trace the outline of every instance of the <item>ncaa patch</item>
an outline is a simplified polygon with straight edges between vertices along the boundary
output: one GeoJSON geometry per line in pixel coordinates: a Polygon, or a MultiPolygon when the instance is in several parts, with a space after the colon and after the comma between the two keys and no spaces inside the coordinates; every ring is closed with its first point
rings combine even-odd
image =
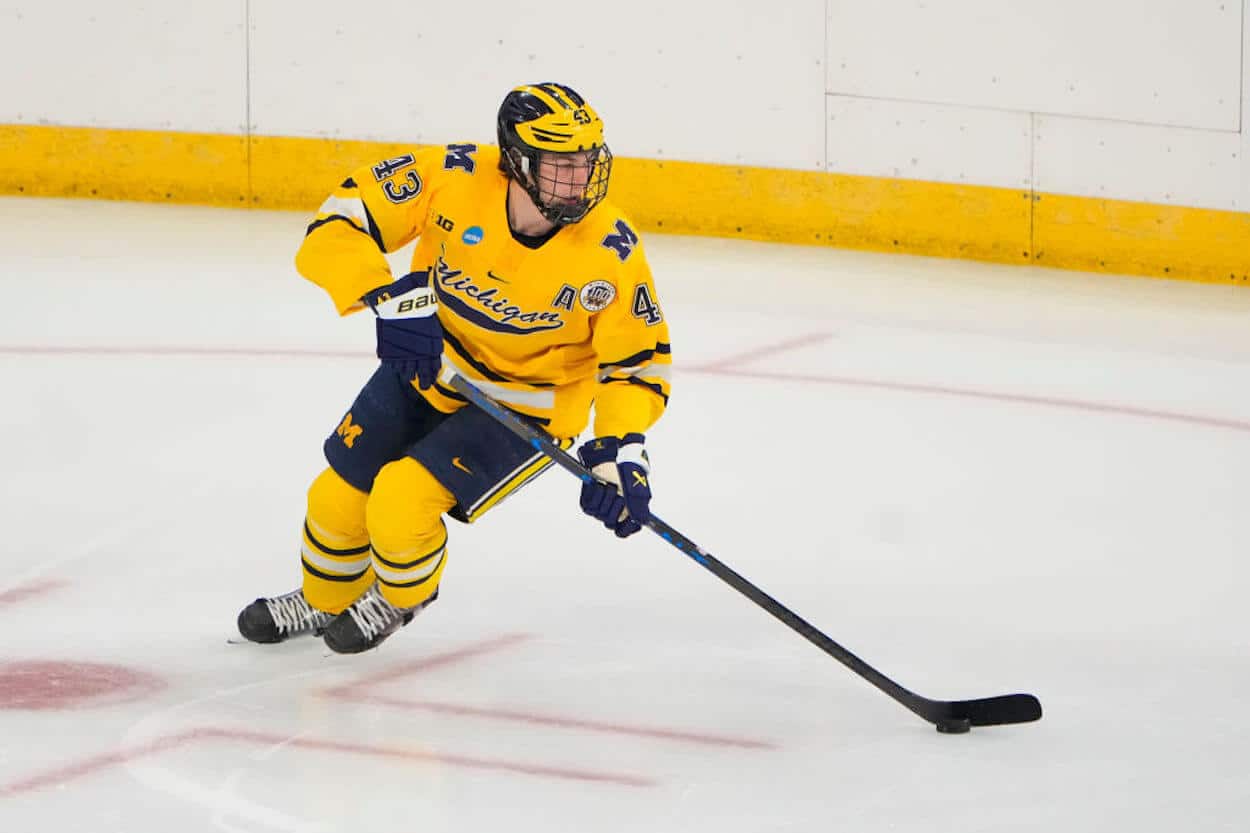
{"type": "Polygon", "coordinates": [[[476,245],[482,241],[484,236],[484,230],[479,226],[475,225],[466,229],[462,235],[462,241],[467,245],[476,245]]]}
{"type": "Polygon", "coordinates": [[[596,280],[584,286],[581,290],[579,299],[582,306],[588,311],[593,313],[603,310],[615,299],[616,291],[612,283],[606,280],[596,280]]]}

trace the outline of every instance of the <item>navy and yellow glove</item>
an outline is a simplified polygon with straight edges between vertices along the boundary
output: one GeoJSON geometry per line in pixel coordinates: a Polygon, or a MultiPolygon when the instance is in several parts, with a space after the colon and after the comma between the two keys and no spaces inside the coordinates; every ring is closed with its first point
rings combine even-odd
{"type": "Polygon", "coordinates": [[[649,461],[644,446],[644,434],[630,433],[621,438],[608,436],[596,438],[582,445],[578,450],[579,459],[597,477],[607,482],[592,481],[583,483],[580,498],[581,509],[614,531],[617,537],[624,538],[637,532],[650,517],[649,504],[652,495],[649,483],[649,461]]]}
{"type": "Polygon", "coordinates": [[[410,273],[395,281],[372,290],[360,299],[376,314],[377,354],[382,363],[395,369],[406,381],[417,380],[419,389],[426,389],[432,385],[440,368],[444,334],[437,316],[438,303],[436,291],[430,285],[429,271],[410,273]]]}

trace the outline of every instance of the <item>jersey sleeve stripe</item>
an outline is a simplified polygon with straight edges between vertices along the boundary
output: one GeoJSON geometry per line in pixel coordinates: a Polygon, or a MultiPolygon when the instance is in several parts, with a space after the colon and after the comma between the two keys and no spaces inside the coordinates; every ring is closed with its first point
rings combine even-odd
{"type": "Polygon", "coordinates": [[[636,366],[648,361],[654,357],[656,351],[653,349],[648,349],[635,354],[624,359],[613,361],[599,363],[600,370],[611,368],[626,368],[636,366]]]}
{"type": "Polygon", "coordinates": [[[604,384],[613,383],[627,383],[637,385],[645,388],[660,397],[664,404],[667,406],[669,398],[662,385],[645,381],[635,376],[629,376],[624,378],[609,378],[604,380],[604,384]]]}
{"type": "Polygon", "coordinates": [[[355,181],[349,178],[337,191],[326,199],[319,208],[316,222],[307,230],[311,232],[319,223],[337,218],[345,219],[358,230],[369,234],[382,253],[387,251],[379,229],[363,199],[359,195],[355,181]]]}
{"type": "Polygon", "coordinates": [[[380,251],[384,253],[388,251],[382,237],[381,232],[366,204],[361,200],[361,206],[363,210],[368,232],[380,251]]]}
{"type": "Polygon", "coordinates": [[[335,214],[318,218],[309,225],[306,230],[306,236],[318,228],[332,222],[339,221],[345,222],[352,226],[355,230],[362,233],[367,233],[360,226],[358,222],[349,217],[335,214]]]}
{"type": "Polygon", "coordinates": [[[612,380],[623,381],[629,378],[649,378],[665,383],[671,383],[671,365],[661,364],[653,364],[649,363],[637,368],[619,368],[601,371],[599,375],[601,381],[608,381],[612,380]]]}
{"type": "Polygon", "coordinates": [[[362,199],[357,195],[345,196],[337,193],[326,198],[318,210],[318,216],[338,215],[350,218],[363,229],[365,225],[367,211],[362,199]]]}
{"type": "Polygon", "coordinates": [[[654,358],[657,354],[664,356],[671,355],[671,345],[667,343],[657,343],[654,348],[644,350],[626,358],[609,362],[600,363],[598,368],[603,369],[615,367],[626,368],[638,366],[654,358]]]}

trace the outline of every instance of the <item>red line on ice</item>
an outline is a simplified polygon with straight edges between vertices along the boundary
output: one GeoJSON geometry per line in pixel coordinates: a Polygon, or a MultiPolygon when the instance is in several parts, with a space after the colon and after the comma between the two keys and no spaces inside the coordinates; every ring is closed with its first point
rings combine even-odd
{"type": "Polygon", "coordinates": [[[671,729],[621,724],[539,714],[507,709],[477,707],[426,700],[411,700],[372,695],[343,698],[354,702],[367,703],[467,717],[474,717],[552,727],[712,746],[758,749],[776,749],[777,745],[771,742],[671,729]]]}
{"type": "Polygon", "coordinates": [[[963,398],[1129,416],[1184,423],[1245,432],[1250,432],[1250,421],[1165,411],[1115,404],[955,388],[936,385],[905,383],[831,376],[750,371],[746,370],[701,369],[693,368],[693,372],[714,375],[764,379],[770,381],[791,381],[963,398]]]}
{"type": "Polygon", "coordinates": [[[728,369],[736,365],[757,360],[763,357],[775,355],[826,341],[834,337],[834,333],[815,333],[771,345],[760,346],[749,351],[734,355],[726,356],[706,364],[681,368],[686,371],[713,373],[728,369]]]}
{"type": "Polygon", "coordinates": [[[322,358],[366,358],[372,355],[364,351],[325,350],[294,348],[237,348],[223,347],[116,345],[0,345],[0,355],[77,356],[143,356],[231,358],[235,357],[322,358]]]}
{"type": "Polygon", "coordinates": [[[157,739],[141,746],[100,755],[57,769],[26,778],[0,787],[0,798],[11,797],[49,787],[62,785],[109,768],[182,747],[189,744],[216,741],[248,743],[266,747],[287,746],[308,750],[360,755],[370,757],[432,762],[460,767],[499,771],[539,777],[587,782],[599,782],[635,787],[654,787],[657,782],[651,778],[629,774],[550,766],[513,761],[335,741],[285,737],[281,734],[207,727],[189,730],[157,739]]]}
{"type": "Polygon", "coordinates": [[[113,752],[85,759],[78,762],[17,781],[0,787],[0,798],[14,796],[51,786],[60,785],[111,767],[124,764],[136,759],[175,748],[195,739],[197,732],[193,731],[159,739],[134,749],[113,752]]]}
{"type": "Polygon", "coordinates": [[[533,638],[527,634],[511,634],[467,646],[458,650],[405,663],[378,674],[326,690],[328,696],[347,702],[376,704],[398,708],[561,728],[705,745],[754,749],[776,749],[776,744],[766,741],[731,737],[676,729],[639,726],[533,713],[510,709],[488,708],[426,700],[415,700],[392,697],[373,693],[382,683],[391,682],[407,676],[514,646],[533,638]]]}
{"type": "Polygon", "coordinates": [[[50,592],[67,585],[67,581],[56,579],[46,579],[22,586],[0,593],[0,606],[16,604],[30,598],[50,592]]]}
{"type": "Polygon", "coordinates": [[[464,661],[480,655],[504,649],[533,638],[528,634],[508,634],[502,636],[469,645],[463,648],[399,664],[385,671],[352,682],[327,689],[325,693],[333,697],[346,698],[355,697],[359,690],[425,671],[464,661]]]}
{"type": "MultiPolygon", "coordinates": [[[[727,357],[702,365],[677,365],[682,373],[759,379],[768,381],[823,384],[1039,406],[1086,412],[1120,415],[1250,433],[1250,421],[1135,407],[1119,404],[974,390],[935,385],[916,384],[859,378],[736,369],[725,367],[732,361],[746,361],[811,345],[828,338],[830,334],[814,334],[774,345],[764,345],[746,354],[727,357]]],[[[101,355],[119,356],[210,357],[335,358],[370,358],[366,351],[291,349],[134,346],[68,346],[0,345],[0,355],[92,356],[101,355]]]]}

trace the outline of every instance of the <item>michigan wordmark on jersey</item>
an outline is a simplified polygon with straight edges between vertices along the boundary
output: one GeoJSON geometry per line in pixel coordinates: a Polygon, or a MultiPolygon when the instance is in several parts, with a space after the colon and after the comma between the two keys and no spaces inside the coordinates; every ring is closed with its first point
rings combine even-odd
{"type": "MultiPolygon", "coordinates": [[[[543,242],[514,238],[507,219],[508,178],[500,171],[498,148],[466,144],[420,149],[355,171],[323,203],[295,259],[300,273],[326,290],[341,314],[361,309],[360,296],[393,279],[385,255],[415,240],[412,271],[429,270],[440,301],[439,317],[446,335],[443,362],[504,404],[539,421],[556,437],[574,437],[585,427],[591,403],[595,404],[594,432],[598,436],[645,432],[664,411],[670,391],[671,350],[667,325],[639,237],[629,219],[608,200],[598,205],[581,222],[565,226],[543,242]]],[[[460,394],[436,384],[422,393],[437,408],[448,413],[466,405],[460,394]]]]}

